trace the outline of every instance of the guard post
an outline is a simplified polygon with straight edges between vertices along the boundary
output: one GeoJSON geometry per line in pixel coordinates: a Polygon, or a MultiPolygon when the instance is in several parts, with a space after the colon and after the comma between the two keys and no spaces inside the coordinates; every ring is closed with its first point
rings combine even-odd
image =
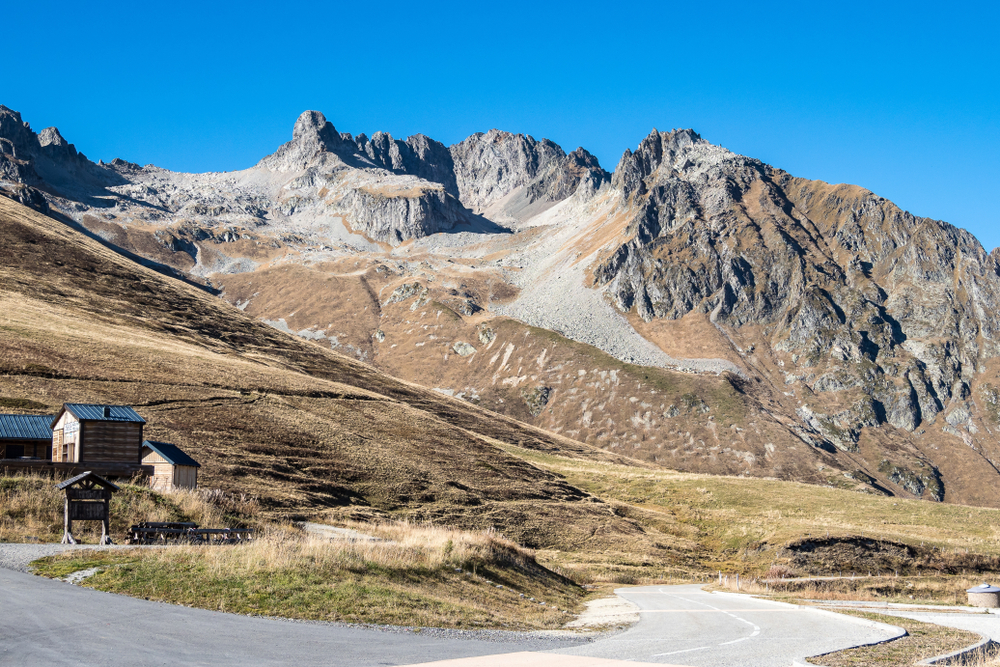
{"type": "Polygon", "coordinates": [[[100,520],[102,524],[102,534],[99,544],[112,544],[110,536],[110,501],[113,493],[119,491],[119,487],[91,471],[87,471],[57,485],[58,489],[65,491],[64,533],[62,544],[78,544],[72,535],[72,525],[74,520],[100,520]]]}

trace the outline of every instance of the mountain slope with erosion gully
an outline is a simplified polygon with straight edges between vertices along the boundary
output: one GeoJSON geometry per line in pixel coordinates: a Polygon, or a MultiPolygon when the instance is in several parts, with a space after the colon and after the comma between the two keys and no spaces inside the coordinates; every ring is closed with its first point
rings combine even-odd
{"type": "Polygon", "coordinates": [[[9,196],[162,273],[196,284],[232,303],[248,316],[411,382],[608,452],[683,471],[785,479],[910,498],[999,507],[996,430],[1000,427],[1000,366],[998,356],[1000,265],[970,234],[943,222],[913,216],[863,188],[805,180],[705,141],[691,130],[653,131],[609,173],[583,148],[568,153],[552,142],[491,129],[449,147],[420,134],[401,141],[379,131],[370,137],[339,132],[318,112],[305,112],[295,123],[291,140],[248,170],[188,175],[126,162],[92,163],[51,127],[37,134],[13,111],[0,107],[0,177],[9,196]]]}

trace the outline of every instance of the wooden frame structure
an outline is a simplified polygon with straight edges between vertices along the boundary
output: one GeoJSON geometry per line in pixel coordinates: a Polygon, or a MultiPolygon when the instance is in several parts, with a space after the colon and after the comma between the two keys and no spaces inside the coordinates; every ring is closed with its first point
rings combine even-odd
{"type": "Polygon", "coordinates": [[[119,487],[90,470],[56,485],[56,489],[65,490],[64,528],[63,544],[78,544],[72,535],[72,525],[74,520],[102,520],[102,534],[99,544],[113,544],[110,535],[110,501],[113,493],[120,491],[119,487]]]}

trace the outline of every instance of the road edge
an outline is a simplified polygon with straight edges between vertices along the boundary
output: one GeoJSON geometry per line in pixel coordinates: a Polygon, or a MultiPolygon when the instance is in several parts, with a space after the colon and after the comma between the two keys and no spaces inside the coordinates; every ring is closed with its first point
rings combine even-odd
{"type": "MultiPolygon", "coordinates": [[[[833,611],[806,606],[772,600],[768,600],[769,602],[823,615],[834,616],[840,619],[845,619],[855,623],[887,632],[894,635],[878,641],[859,644],[842,648],[836,651],[801,657],[793,659],[792,667],[818,667],[805,661],[811,658],[818,658],[833,652],[883,644],[899,639],[908,635],[907,631],[902,627],[879,622],[839,613],[833,611]]],[[[758,599],[766,599],[747,594],[728,592],[712,591],[713,594],[728,596],[747,597],[758,599]]],[[[948,656],[939,656],[933,659],[952,657],[948,656]]]]}
{"type": "MultiPolygon", "coordinates": [[[[1000,647],[1000,643],[998,643],[991,638],[976,632],[981,637],[980,641],[972,645],[949,653],[927,658],[916,663],[916,665],[927,666],[941,664],[949,664],[957,659],[963,658],[980,651],[984,653],[988,650],[1000,647]]],[[[964,664],[965,661],[961,659],[960,664],[964,664]]]]}

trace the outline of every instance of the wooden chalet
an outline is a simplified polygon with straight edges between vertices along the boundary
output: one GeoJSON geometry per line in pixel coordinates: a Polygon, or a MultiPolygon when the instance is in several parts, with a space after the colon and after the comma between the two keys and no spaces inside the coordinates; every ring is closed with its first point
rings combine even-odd
{"type": "Polygon", "coordinates": [[[182,488],[193,489],[197,487],[197,476],[199,464],[175,445],[168,443],[147,440],[142,443],[142,463],[147,466],[152,466],[154,472],[149,482],[151,487],[158,490],[168,491],[175,488],[182,488]]]}

